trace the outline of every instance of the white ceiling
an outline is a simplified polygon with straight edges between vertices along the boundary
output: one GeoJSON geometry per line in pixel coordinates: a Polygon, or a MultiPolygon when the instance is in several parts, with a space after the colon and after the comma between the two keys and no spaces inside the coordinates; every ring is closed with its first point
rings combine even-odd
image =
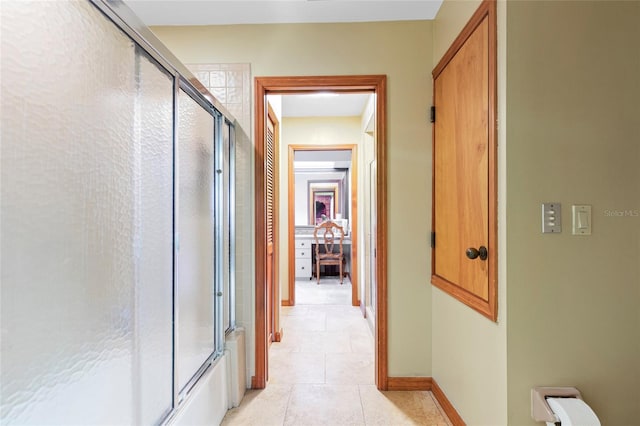
{"type": "Polygon", "coordinates": [[[348,169],[351,165],[351,150],[334,150],[330,151],[294,151],[294,168],[303,169],[348,169]]]}
{"type": "Polygon", "coordinates": [[[282,95],[282,117],[307,117],[330,116],[360,116],[364,110],[368,99],[372,94],[361,93],[347,94],[320,94],[282,95]]]}
{"type": "Polygon", "coordinates": [[[123,0],[139,16],[146,25],[215,25],[238,24],[291,23],[361,22],[411,20],[430,20],[434,18],[443,0],[269,0],[149,0],[123,0]]]}

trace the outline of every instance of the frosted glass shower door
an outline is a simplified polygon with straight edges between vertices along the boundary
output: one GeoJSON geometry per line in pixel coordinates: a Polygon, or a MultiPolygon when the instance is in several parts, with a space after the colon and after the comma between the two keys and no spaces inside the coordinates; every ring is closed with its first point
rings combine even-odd
{"type": "Polygon", "coordinates": [[[3,424],[151,424],[160,421],[172,407],[172,393],[173,131],[173,80],[138,49],[135,43],[87,1],[59,1],[51,2],[1,2],[1,96],[0,197],[1,273],[0,416],[3,424]]]}
{"type": "Polygon", "coordinates": [[[137,47],[136,52],[136,83],[137,87],[134,156],[134,224],[133,255],[135,260],[134,279],[134,304],[135,320],[133,383],[135,392],[134,409],[138,409],[136,424],[155,424],[172,408],[173,398],[173,184],[173,110],[174,81],[137,47]]]}
{"type": "Polygon", "coordinates": [[[177,344],[176,369],[178,380],[178,390],[182,391],[204,363],[215,351],[214,318],[214,166],[213,148],[214,144],[214,117],[181,89],[178,96],[178,132],[177,145],[178,167],[177,217],[179,240],[179,246],[177,260],[178,278],[177,285],[177,344]]]}

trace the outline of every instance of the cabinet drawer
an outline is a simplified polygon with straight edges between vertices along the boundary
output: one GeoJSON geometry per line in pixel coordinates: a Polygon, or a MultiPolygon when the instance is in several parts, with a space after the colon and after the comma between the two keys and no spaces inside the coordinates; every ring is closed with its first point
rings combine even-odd
{"type": "Polygon", "coordinates": [[[311,277],[311,260],[309,259],[296,259],[295,266],[296,271],[295,274],[296,277],[302,277],[307,278],[311,277]]]}
{"type": "Polygon", "coordinates": [[[298,249],[303,249],[301,248],[307,249],[311,249],[312,243],[312,239],[296,239],[295,242],[295,248],[298,249]]]}
{"type": "Polygon", "coordinates": [[[298,259],[311,259],[311,247],[307,248],[295,249],[295,258],[298,259]]]}

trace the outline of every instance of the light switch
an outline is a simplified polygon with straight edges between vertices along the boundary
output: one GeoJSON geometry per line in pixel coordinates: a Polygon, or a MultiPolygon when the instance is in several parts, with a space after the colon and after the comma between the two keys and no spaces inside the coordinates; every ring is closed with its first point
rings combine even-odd
{"type": "Polygon", "coordinates": [[[542,203],[542,233],[561,233],[562,229],[561,224],[561,203],[542,203]]]}
{"type": "Polygon", "coordinates": [[[592,224],[591,205],[572,205],[572,212],[573,223],[572,234],[574,235],[591,235],[592,224]]]}

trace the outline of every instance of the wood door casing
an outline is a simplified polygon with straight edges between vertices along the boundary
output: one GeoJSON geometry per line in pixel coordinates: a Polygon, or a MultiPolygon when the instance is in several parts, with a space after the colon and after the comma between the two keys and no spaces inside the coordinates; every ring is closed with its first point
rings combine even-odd
{"type": "Polygon", "coordinates": [[[432,283],[494,321],[497,317],[496,239],[496,191],[495,70],[495,1],[484,1],[433,72],[435,117],[433,132],[433,229],[435,233],[435,246],[432,252],[432,283]],[[485,246],[489,253],[486,261],[479,258],[469,259],[465,253],[468,248],[479,248],[485,246]]]}
{"type": "MultiPolygon", "coordinates": [[[[375,381],[379,390],[387,390],[389,381],[388,372],[387,287],[387,188],[386,179],[387,169],[386,116],[386,75],[353,75],[351,76],[304,76],[282,77],[255,77],[255,141],[264,141],[266,98],[267,94],[281,94],[306,93],[316,91],[329,91],[344,92],[371,91],[375,93],[376,136],[375,155],[377,163],[377,195],[376,204],[378,232],[376,236],[377,256],[376,270],[377,286],[375,341],[375,381]]],[[[255,275],[255,373],[251,380],[253,389],[266,387],[267,350],[266,335],[266,301],[264,281],[265,268],[263,260],[266,254],[264,212],[265,197],[264,190],[264,147],[262,143],[256,143],[255,150],[255,218],[256,252],[255,275]]]]}

